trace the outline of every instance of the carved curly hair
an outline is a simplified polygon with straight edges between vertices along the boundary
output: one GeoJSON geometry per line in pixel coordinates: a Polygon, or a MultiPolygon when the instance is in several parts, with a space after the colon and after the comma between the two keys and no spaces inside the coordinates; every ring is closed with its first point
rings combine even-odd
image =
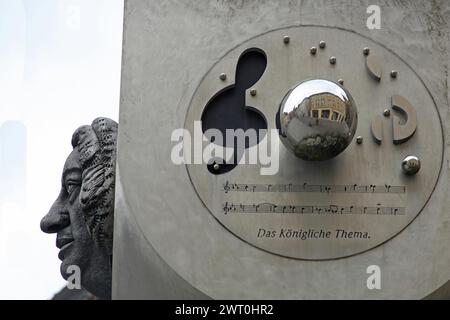
{"type": "Polygon", "coordinates": [[[107,118],[98,118],[93,121],[92,125],[83,126],[77,129],[73,135],[72,140],[72,147],[78,149],[80,156],[80,161],[82,168],[82,184],[79,199],[89,231],[95,243],[106,249],[109,254],[112,254],[113,232],[114,200],[116,148],[118,125],[115,121],[107,118]]]}

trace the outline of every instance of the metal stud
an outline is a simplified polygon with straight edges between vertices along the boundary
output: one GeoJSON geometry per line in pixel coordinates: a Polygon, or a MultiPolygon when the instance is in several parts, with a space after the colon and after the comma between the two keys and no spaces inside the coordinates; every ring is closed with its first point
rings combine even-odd
{"type": "Polygon", "coordinates": [[[317,48],[315,47],[311,47],[310,52],[312,55],[315,55],[317,51],[317,48]]]}
{"type": "Polygon", "coordinates": [[[363,137],[362,136],[358,136],[356,139],[356,143],[358,144],[362,144],[363,142],[363,137]]]}
{"type": "Polygon", "coordinates": [[[288,36],[284,36],[283,39],[284,43],[287,44],[290,42],[290,37],[288,36]]]}
{"type": "Polygon", "coordinates": [[[324,41],[320,41],[319,46],[322,50],[323,49],[326,47],[326,42],[324,41]]]}
{"type": "Polygon", "coordinates": [[[219,80],[225,81],[227,79],[227,75],[225,73],[221,73],[219,77],[221,79],[219,80]]]}
{"type": "Polygon", "coordinates": [[[344,85],[344,80],[342,79],[338,79],[338,82],[340,85],[344,85]]]}
{"type": "Polygon", "coordinates": [[[363,54],[365,55],[369,55],[370,52],[370,48],[366,47],[363,49],[363,54]]]}
{"type": "Polygon", "coordinates": [[[213,169],[216,171],[218,171],[220,168],[219,164],[215,163],[214,162],[213,169]]]}
{"type": "Polygon", "coordinates": [[[413,175],[417,173],[420,169],[421,165],[419,158],[416,156],[406,156],[402,162],[402,168],[403,172],[407,175],[413,175]]]}
{"type": "Polygon", "coordinates": [[[390,115],[390,110],[389,109],[385,109],[383,112],[383,114],[385,117],[389,117],[390,115]]]}
{"type": "Polygon", "coordinates": [[[392,70],[390,74],[391,76],[391,78],[397,78],[398,74],[398,71],[396,70],[392,70]]]}
{"type": "Polygon", "coordinates": [[[257,92],[257,90],[255,89],[251,89],[250,92],[251,97],[252,96],[256,96],[257,92]]]}
{"type": "Polygon", "coordinates": [[[331,59],[329,60],[330,64],[334,65],[334,63],[335,65],[337,60],[335,56],[333,56],[329,58],[331,59]]]}

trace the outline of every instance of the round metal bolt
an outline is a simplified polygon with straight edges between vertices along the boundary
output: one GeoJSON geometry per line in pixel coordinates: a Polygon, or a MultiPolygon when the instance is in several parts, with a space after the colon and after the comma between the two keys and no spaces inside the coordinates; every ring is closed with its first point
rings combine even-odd
{"type": "Polygon", "coordinates": [[[326,46],[326,42],[324,41],[320,41],[319,43],[319,47],[322,49],[324,49],[326,46]]]}
{"type": "Polygon", "coordinates": [[[390,74],[392,78],[397,78],[398,74],[398,71],[396,70],[392,70],[390,74]]]}
{"type": "Polygon", "coordinates": [[[383,112],[383,114],[385,117],[389,117],[390,115],[390,110],[389,109],[385,109],[383,112]]]}
{"type": "Polygon", "coordinates": [[[421,165],[419,158],[416,156],[406,156],[402,162],[402,169],[406,176],[407,175],[413,175],[417,173],[420,169],[421,165]]]}
{"type": "Polygon", "coordinates": [[[227,75],[225,73],[221,73],[219,77],[221,79],[219,80],[225,81],[227,79],[227,75]]]}
{"type": "Polygon", "coordinates": [[[250,92],[251,97],[252,96],[256,96],[257,92],[257,90],[255,89],[251,89],[250,92]]]}
{"type": "Polygon", "coordinates": [[[288,44],[290,41],[290,37],[288,36],[284,36],[283,38],[283,42],[286,44],[288,44]]]}
{"type": "Polygon", "coordinates": [[[215,163],[214,162],[213,169],[216,171],[218,171],[220,168],[219,164],[215,163]]]}
{"type": "Polygon", "coordinates": [[[363,54],[365,55],[369,55],[370,52],[370,48],[366,47],[363,49],[363,54]]]}
{"type": "Polygon", "coordinates": [[[311,47],[310,52],[312,55],[315,55],[317,51],[317,48],[315,47],[311,47]]]}
{"type": "Polygon", "coordinates": [[[362,136],[358,136],[356,139],[356,143],[358,144],[362,144],[363,142],[363,137],[362,136]]]}
{"type": "Polygon", "coordinates": [[[344,85],[344,80],[342,79],[338,79],[338,82],[340,85],[344,85]]]}
{"type": "Polygon", "coordinates": [[[337,58],[333,56],[329,58],[331,59],[329,60],[331,65],[332,63],[333,65],[336,64],[337,59],[335,59],[337,58]]]}

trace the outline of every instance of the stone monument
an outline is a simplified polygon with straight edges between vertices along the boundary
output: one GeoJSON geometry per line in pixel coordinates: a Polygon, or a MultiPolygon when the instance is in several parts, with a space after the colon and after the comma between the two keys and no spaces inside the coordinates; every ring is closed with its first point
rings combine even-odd
{"type": "Polygon", "coordinates": [[[450,240],[448,144],[449,76],[450,4],[446,1],[400,3],[396,1],[282,1],[184,1],[156,2],[134,0],[125,2],[124,40],[119,134],[118,141],[112,297],[118,299],[201,299],[413,299],[445,297],[450,277],[450,240]],[[372,27],[368,21],[374,4],[379,10],[379,26],[372,27]],[[378,276],[373,286],[371,276],[378,276]]]}
{"type": "Polygon", "coordinates": [[[75,268],[79,268],[81,285],[85,289],[100,299],[111,299],[112,254],[113,247],[114,200],[117,124],[113,120],[106,118],[98,118],[93,121],[92,125],[83,126],[76,130],[72,138],[73,150],[68,157],[63,169],[61,191],[48,213],[41,221],[41,230],[47,233],[56,233],[56,245],[60,250],[58,257],[62,261],[60,269],[63,278],[67,280],[75,268]]]}

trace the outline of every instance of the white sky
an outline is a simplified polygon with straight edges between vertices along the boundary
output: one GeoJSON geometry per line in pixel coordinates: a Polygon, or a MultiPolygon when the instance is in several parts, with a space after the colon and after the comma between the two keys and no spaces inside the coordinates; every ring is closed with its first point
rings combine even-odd
{"type": "Polygon", "coordinates": [[[6,200],[0,203],[0,299],[49,299],[66,284],[59,273],[58,250],[55,246],[55,235],[48,235],[41,232],[39,226],[40,219],[46,214],[59,193],[61,172],[65,159],[71,150],[70,142],[73,131],[79,126],[91,123],[94,118],[104,115],[118,121],[123,9],[123,0],[0,0],[0,127],[4,121],[14,120],[22,122],[27,130],[27,151],[26,200],[24,204],[6,200]]]}

